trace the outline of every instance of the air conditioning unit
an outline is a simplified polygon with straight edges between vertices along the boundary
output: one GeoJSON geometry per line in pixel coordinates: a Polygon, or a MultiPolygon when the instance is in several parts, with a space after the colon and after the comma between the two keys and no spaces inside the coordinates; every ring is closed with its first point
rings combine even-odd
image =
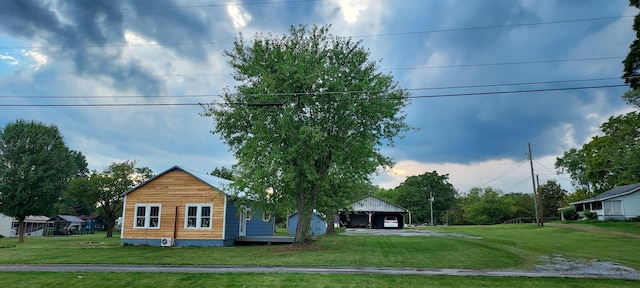
{"type": "Polygon", "coordinates": [[[170,247],[174,245],[174,239],[172,238],[161,238],[161,246],[166,247],[170,247]]]}

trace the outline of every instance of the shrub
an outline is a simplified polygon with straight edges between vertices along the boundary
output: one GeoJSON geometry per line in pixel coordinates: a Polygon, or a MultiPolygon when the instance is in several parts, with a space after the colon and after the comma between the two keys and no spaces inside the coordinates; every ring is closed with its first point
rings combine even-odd
{"type": "Polygon", "coordinates": [[[597,213],[592,211],[588,209],[583,212],[583,216],[588,220],[597,220],[598,218],[598,217],[597,213]]]}
{"type": "Polygon", "coordinates": [[[574,210],[576,209],[570,208],[572,209],[563,210],[562,213],[564,219],[569,221],[578,220],[579,218],[579,214],[574,210]]]}

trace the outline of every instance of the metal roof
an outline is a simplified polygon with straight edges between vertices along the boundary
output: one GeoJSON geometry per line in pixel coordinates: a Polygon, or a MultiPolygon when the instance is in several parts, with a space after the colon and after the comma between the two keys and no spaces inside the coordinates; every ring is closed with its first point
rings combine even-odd
{"type": "Polygon", "coordinates": [[[124,192],[121,196],[124,196],[143,186],[152,181],[170,172],[175,171],[179,171],[184,172],[203,182],[213,188],[225,194],[232,195],[224,190],[229,190],[228,187],[233,181],[214,176],[207,173],[202,172],[178,166],[175,166],[171,168],[164,171],[142,183],[124,192]]]}
{"type": "Polygon", "coordinates": [[[50,219],[48,220],[51,221],[55,220],[58,218],[68,222],[74,223],[82,223],[85,221],[76,216],[70,215],[57,215],[57,216],[50,219]]]}
{"type": "Polygon", "coordinates": [[[635,183],[637,184],[632,184],[616,187],[612,189],[591,198],[590,198],[576,202],[570,203],[571,205],[587,203],[607,200],[613,198],[622,196],[636,192],[640,190],[640,183],[635,183]]]}
{"type": "Polygon", "coordinates": [[[388,202],[372,195],[369,195],[355,202],[351,206],[351,211],[356,212],[395,212],[404,213],[409,211],[402,207],[388,202]]]}

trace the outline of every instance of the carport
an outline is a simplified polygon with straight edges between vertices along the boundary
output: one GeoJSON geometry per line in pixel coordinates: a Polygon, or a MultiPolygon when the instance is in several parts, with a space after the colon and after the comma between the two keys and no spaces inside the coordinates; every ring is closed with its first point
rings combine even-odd
{"type": "Polygon", "coordinates": [[[372,195],[369,195],[351,204],[348,209],[339,211],[339,219],[341,227],[352,228],[363,228],[384,229],[383,225],[385,217],[390,216],[395,216],[398,220],[398,228],[400,229],[404,228],[405,216],[410,212],[406,209],[400,206],[388,202],[372,195]]]}

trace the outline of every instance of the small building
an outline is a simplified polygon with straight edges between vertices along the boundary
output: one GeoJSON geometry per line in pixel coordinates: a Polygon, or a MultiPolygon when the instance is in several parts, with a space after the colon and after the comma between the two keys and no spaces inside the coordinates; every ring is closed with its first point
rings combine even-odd
{"type": "Polygon", "coordinates": [[[386,217],[396,216],[399,230],[400,229],[404,228],[405,216],[410,212],[407,209],[379,198],[372,195],[368,195],[351,204],[347,209],[339,212],[338,218],[341,227],[354,228],[363,228],[384,229],[384,221],[386,217]]]}
{"type": "MultiPolygon", "coordinates": [[[[314,235],[321,235],[326,234],[327,227],[326,216],[322,215],[314,210],[314,214],[313,212],[310,225],[310,233],[314,235]]],[[[288,217],[288,233],[294,235],[292,234],[296,234],[297,225],[299,214],[296,212],[288,217]]]]}
{"type": "Polygon", "coordinates": [[[599,220],[608,220],[612,219],[619,220],[626,220],[637,217],[640,217],[640,183],[638,183],[616,187],[594,197],[571,203],[570,204],[581,217],[585,211],[589,210],[596,213],[599,220]]]}
{"type": "Polygon", "coordinates": [[[105,228],[104,221],[102,217],[98,215],[81,215],[77,217],[81,219],[85,222],[82,228],[83,232],[90,232],[101,231],[105,230],[105,228]]]}
{"type": "MultiPolygon", "coordinates": [[[[25,229],[24,236],[43,236],[46,228],[47,228],[48,222],[50,218],[46,216],[36,215],[25,216],[24,225],[25,229]]],[[[11,225],[12,229],[10,237],[17,237],[18,235],[19,224],[18,219],[12,218],[12,223],[11,225]]]]}
{"type": "Polygon", "coordinates": [[[48,224],[45,230],[45,235],[69,235],[76,234],[82,232],[84,222],[85,221],[76,216],[70,215],[58,215],[47,220],[48,224]]]}
{"type": "Polygon", "coordinates": [[[14,233],[13,226],[12,227],[13,218],[0,213],[0,238],[7,237],[13,237],[14,233]]]}
{"type": "Polygon", "coordinates": [[[212,247],[233,246],[238,238],[252,236],[273,236],[275,228],[275,220],[271,217],[255,217],[263,214],[258,211],[252,211],[251,207],[235,207],[236,196],[227,192],[232,181],[182,167],[175,166],[123,193],[124,199],[121,233],[121,245],[183,246],[203,246],[212,247]]]}

